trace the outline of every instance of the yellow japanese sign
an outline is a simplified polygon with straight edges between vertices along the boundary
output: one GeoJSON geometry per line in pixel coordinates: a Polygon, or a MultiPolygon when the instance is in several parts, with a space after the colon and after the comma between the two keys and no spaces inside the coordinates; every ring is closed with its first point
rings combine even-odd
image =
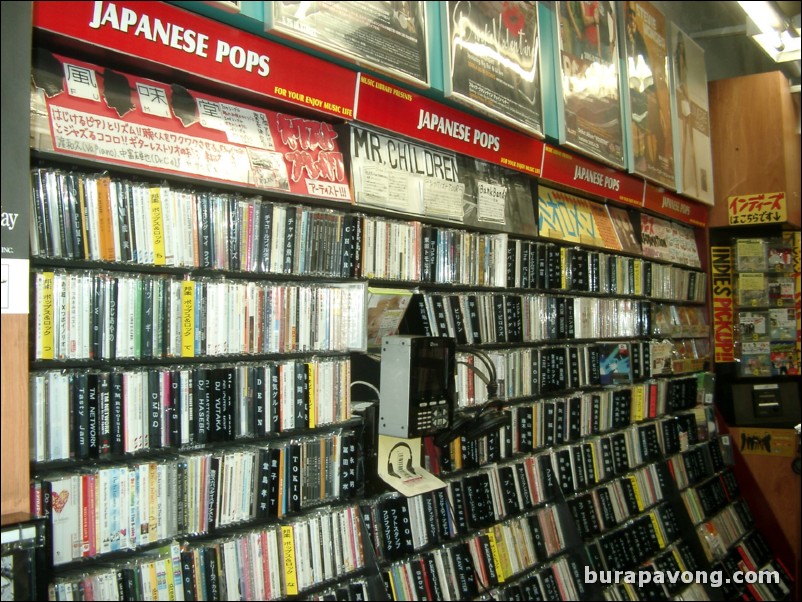
{"type": "Polygon", "coordinates": [[[772,223],[781,223],[787,221],[787,201],[785,192],[773,192],[771,193],[759,193],[748,195],[738,195],[728,197],[728,220],[730,225],[748,225],[772,223]]]}

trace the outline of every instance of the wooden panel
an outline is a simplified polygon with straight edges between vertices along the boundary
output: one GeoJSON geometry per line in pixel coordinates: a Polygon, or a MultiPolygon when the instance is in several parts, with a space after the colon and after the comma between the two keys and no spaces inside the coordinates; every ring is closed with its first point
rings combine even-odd
{"type": "MultiPolygon", "coordinates": [[[[735,472],[742,495],[748,503],[751,512],[755,519],[756,525],[790,572],[798,572],[795,576],[799,578],[801,525],[800,510],[802,503],[802,490],[800,486],[800,476],[792,471],[792,458],[775,456],[743,454],[735,448],[735,472]]],[[[730,426],[728,430],[734,441],[740,441],[741,429],[730,426]]]]}
{"type": "Polygon", "coordinates": [[[2,315],[2,339],[1,352],[2,360],[1,387],[2,391],[1,444],[3,464],[1,474],[0,504],[3,514],[29,511],[29,435],[28,380],[28,315],[2,315]]]}
{"type": "Polygon", "coordinates": [[[728,226],[726,201],[729,196],[767,192],[785,191],[788,199],[789,223],[800,226],[800,137],[796,130],[798,119],[787,79],[780,71],[771,72],[710,82],[708,87],[714,176],[715,204],[710,213],[710,227],[728,226]]]}

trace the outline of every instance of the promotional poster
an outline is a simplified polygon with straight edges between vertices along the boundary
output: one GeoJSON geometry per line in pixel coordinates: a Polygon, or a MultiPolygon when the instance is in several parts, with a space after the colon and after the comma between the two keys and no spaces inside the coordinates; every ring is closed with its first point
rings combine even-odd
{"type": "Polygon", "coordinates": [[[379,2],[314,2],[280,1],[265,3],[266,30],[293,38],[322,50],[335,53],[358,65],[365,65],[418,86],[428,86],[429,82],[426,40],[425,2],[405,1],[379,2]]]}
{"type": "Polygon", "coordinates": [[[479,226],[498,231],[536,236],[534,205],[529,181],[523,174],[483,161],[399,137],[386,135],[374,130],[351,126],[350,150],[355,202],[359,205],[371,206],[397,212],[446,220],[470,226],[479,226]]]}
{"type": "Polygon", "coordinates": [[[99,157],[112,164],[142,167],[157,171],[235,183],[256,188],[351,202],[350,190],[336,133],[330,124],[225,101],[175,84],[157,82],[58,56],[46,51],[37,51],[33,66],[32,131],[34,147],[40,150],[55,150],[68,155],[99,157]]]}
{"type": "Polygon", "coordinates": [[[443,2],[442,6],[443,38],[449,44],[444,50],[444,87],[447,96],[521,129],[541,137],[543,132],[539,61],[540,45],[538,31],[537,6],[535,2],[443,2]]]}
{"type": "Polygon", "coordinates": [[[615,2],[558,2],[560,60],[564,117],[565,124],[562,142],[585,154],[616,167],[623,168],[625,164],[623,127],[618,62],[617,15],[615,2]]]}
{"type": "Polygon", "coordinates": [[[626,64],[626,79],[629,92],[628,113],[630,136],[628,143],[629,167],[631,171],[675,191],[674,160],[674,147],[668,79],[668,53],[665,17],[649,2],[627,1],[623,6],[624,57],[626,64]]]}
{"type": "Polygon", "coordinates": [[[710,132],[706,69],[703,49],[676,26],[670,27],[671,43],[669,58],[672,76],[672,85],[671,89],[675,121],[675,143],[676,187],[678,192],[710,205],[714,204],[712,157],[710,132]]]}

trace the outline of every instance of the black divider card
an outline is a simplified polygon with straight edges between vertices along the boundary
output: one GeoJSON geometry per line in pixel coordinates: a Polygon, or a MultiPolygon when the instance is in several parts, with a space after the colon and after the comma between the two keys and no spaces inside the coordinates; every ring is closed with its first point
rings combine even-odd
{"type": "Polygon", "coordinates": [[[457,584],[460,596],[464,599],[472,599],[478,592],[478,585],[474,565],[468,544],[463,542],[450,547],[448,551],[454,570],[454,574],[457,584]]]}
{"type": "Polygon", "coordinates": [[[680,447],[679,424],[674,417],[670,417],[660,422],[660,426],[662,437],[662,451],[665,456],[670,456],[680,452],[680,447]]]}
{"type": "Polygon", "coordinates": [[[525,510],[532,508],[534,505],[529,487],[529,480],[526,467],[523,463],[519,462],[514,465],[515,474],[519,486],[521,507],[525,510]]]}
{"type": "Polygon", "coordinates": [[[675,511],[669,504],[663,504],[656,509],[657,515],[663,527],[667,542],[675,540],[681,533],[679,521],[675,511]]]}
{"type": "Polygon", "coordinates": [[[410,561],[409,564],[412,580],[412,584],[416,593],[416,600],[434,600],[433,595],[429,581],[427,577],[422,559],[418,558],[410,561]]]}
{"type": "Polygon", "coordinates": [[[540,526],[538,518],[536,515],[531,515],[525,518],[532,536],[533,545],[534,545],[538,560],[543,561],[548,558],[548,552],[546,546],[544,535],[540,526]]]}
{"type": "Polygon", "coordinates": [[[447,490],[441,487],[430,494],[434,499],[434,510],[436,519],[437,531],[437,539],[440,541],[445,541],[451,538],[453,528],[451,524],[449,507],[448,506],[449,502],[447,490]]]}
{"type": "Polygon", "coordinates": [[[612,442],[610,437],[602,437],[599,441],[602,461],[601,463],[604,473],[604,477],[600,480],[605,480],[616,473],[614,459],[612,442]]]}
{"type": "Polygon", "coordinates": [[[630,424],[632,391],[628,388],[614,389],[612,401],[612,428],[616,429],[625,427],[630,424]]]}
{"type": "Polygon", "coordinates": [[[520,498],[516,484],[515,469],[511,466],[499,466],[498,473],[507,514],[518,513],[522,508],[522,501],[520,498]]]}
{"type": "Polygon", "coordinates": [[[571,463],[571,453],[569,448],[562,448],[553,453],[556,459],[556,465],[560,487],[564,495],[571,495],[575,490],[575,485],[571,463]]]}
{"type": "Polygon", "coordinates": [[[465,495],[465,506],[469,524],[474,528],[479,528],[491,525],[495,520],[495,516],[493,504],[492,487],[490,480],[490,475],[486,473],[478,474],[467,476],[462,479],[465,495]]]}
{"type": "MultiPolygon", "coordinates": [[[[654,561],[654,565],[657,570],[665,573],[674,572],[679,573],[681,569],[673,553],[669,550],[656,557],[654,561]]],[[[665,586],[669,595],[673,596],[679,592],[685,585],[678,578],[673,584],[671,580],[666,580],[665,586]]]]}
{"type": "Polygon", "coordinates": [[[424,528],[426,532],[428,542],[432,544],[437,543],[440,539],[438,510],[434,496],[431,492],[420,496],[420,501],[423,508],[423,514],[424,528]]]}
{"type": "Polygon", "coordinates": [[[547,568],[540,572],[541,583],[547,600],[561,600],[560,590],[555,576],[551,568],[547,568]]]}
{"type": "Polygon", "coordinates": [[[571,462],[573,478],[577,490],[584,490],[587,485],[582,449],[581,445],[575,445],[570,448],[571,454],[571,462]]]}
{"type": "Polygon", "coordinates": [[[515,409],[518,422],[518,449],[523,453],[532,451],[533,447],[533,420],[534,408],[531,406],[522,406],[515,409]]]}
{"type": "Polygon", "coordinates": [[[551,461],[551,456],[544,454],[538,457],[538,466],[540,469],[540,482],[543,488],[543,500],[551,500],[558,492],[557,476],[554,472],[554,467],[551,461]]]}
{"type": "Polygon", "coordinates": [[[73,374],[69,376],[71,400],[71,414],[73,418],[73,428],[71,434],[73,438],[72,446],[76,459],[88,459],[90,452],[89,429],[90,429],[89,394],[88,389],[89,383],[87,374],[73,374]]]}
{"type": "Polygon", "coordinates": [[[465,319],[461,308],[460,297],[456,295],[452,295],[448,297],[448,308],[451,314],[452,320],[454,327],[454,332],[458,345],[463,345],[468,344],[465,319]]]}
{"type": "Polygon", "coordinates": [[[599,482],[599,475],[597,475],[595,463],[593,443],[581,443],[582,454],[584,460],[585,476],[585,480],[588,487],[591,487],[599,482]]]}
{"type": "Polygon", "coordinates": [[[601,512],[601,520],[605,530],[612,528],[617,524],[616,516],[614,510],[609,487],[605,486],[595,490],[601,512]]]}
{"type": "Polygon", "coordinates": [[[585,494],[569,500],[567,503],[578,529],[581,537],[587,539],[600,533],[601,529],[591,494],[585,494]]]}
{"type": "Polygon", "coordinates": [[[657,429],[657,425],[654,423],[638,426],[638,432],[640,444],[641,454],[644,461],[653,461],[662,458],[662,454],[660,448],[657,429]]]}
{"type": "Polygon", "coordinates": [[[628,471],[630,469],[627,450],[627,443],[625,435],[619,432],[611,435],[610,439],[612,444],[613,460],[615,472],[617,474],[622,474],[628,471]]]}
{"type": "Polygon", "coordinates": [[[520,265],[520,260],[522,252],[522,247],[525,243],[519,240],[510,240],[507,245],[506,272],[506,284],[507,288],[514,288],[523,286],[520,265]]]}
{"type": "Polygon", "coordinates": [[[378,503],[377,522],[381,537],[382,554],[385,559],[390,560],[398,559],[414,551],[414,546],[412,536],[412,526],[406,499],[401,497],[394,496],[382,500],[378,503]]]}
{"type": "Polygon", "coordinates": [[[465,495],[461,481],[451,481],[449,484],[449,490],[451,494],[453,509],[453,517],[456,527],[457,532],[462,534],[467,532],[469,528],[466,508],[465,495]]]}
{"type": "Polygon", "coordinates": [[[427,582],[428,582],[432,600],[444,600],[444,595],[443,584],[441,584],[435,558],[432,553],[427,553],[422,556],[421,561],[427,582]]]}
{"type": "Polygon", "coordinates": [[[562,399],[557,399],[554,403],[555,420],[554,421],[554,441],[555,445],[560,445],[566,442],[567,436],[566,430],[567,422],[566,412],[567,414],[566,400],[562,399]]]}

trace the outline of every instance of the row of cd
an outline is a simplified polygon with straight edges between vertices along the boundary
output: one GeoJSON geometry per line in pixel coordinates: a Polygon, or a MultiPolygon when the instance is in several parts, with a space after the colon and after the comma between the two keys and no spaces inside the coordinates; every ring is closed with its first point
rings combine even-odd
{"type": "MultiPolygon", "coordinates": [[[[584,438],[624,428],[635,422],[663,416],[666,411],[675,412],[695,406],[698,389],[697,378],[684,377],[665,381],[659,381],[624,387],[604,389],[567,398],[554,398],[518,403],[508,409],[510,417],[507,424],[485,435],[470,439],[457,438],[442,450],[441,460],[445,469],[450,470],[502,460],[516,454],[570,442],[578,442],[584,438]]],[[[693,412],[685,412],[675,416],[663,418],[660,422],[658,438],[665,451],[679,451],[679,441],[694,443],[698,440],[699,427],[706,428],[706,419],[699,425],[693,412]]]]}
{"type": "Polygon", "coordinates": [[[545,455],[539,457],[529,456],[514,462],[490,466],[477,473],[449,478],[445,487],[432,492],[409,497],[400,497],[396,493],[384,494],[362,505],[363,519],[368,528],[377,556],[384,561],[393,561],[419,551],[459,539],[477,529],[492,527],[498,523],[525,514],[525,518],[533,523],[527,527],[537,544],[537,558],[542,560],[559,552],[564,542],[562,535],[557,536],[553,524],[558,510],[557,506],[543,506],[555,493],[549,478],[551,474],[550,458],[545,455]]]}
{"type": "Polygon", "coordinates": [[[155,184],[112,177],[107,173],[90,174],[49,169],[33,169],[32,174],[31,250],[33,256],[111,262],[266,273],[286,273],[338,277],[358,276],[357,259],[361,239],[359,217],[342,212],[269,202],[257,197],[246,197],[173,187],[166,183],[155,184]]]}
{"type": "Polygon", "coordinates": [[[507,286],[508,259],[507,252],[509,240],[506,234],[486,234],[426,225],[416,222],[397,221],[365,216],[362,227],[363,236],[360,277],[375,279],[472,286],[503,287],[507,286]]]}
{"type": "Polygon", "coordinates": [[[578,599],[577,592],[584,589],[581,581],[575,581],[581,573],[577,559],[573,557],[574,566],[569,568],[567,555],[539,567],[531,539],[524,536],[528,531],[530,521],[520,518],[484,531],[464,541],[433,550],[391,565],[383,573],[385,583],[392,600],[458,600],[475,599],[482,594],[491,595],[491,591],[523,574],[531,581],[531,590],[539,592],[539,596],[525,599],[562,600],[578,599]]]}
{"type": "Polygon", "coordinates": [[[698,524],[719,511],[739,495],[740,491],[732,471],[725,471],[703,483],[686,489],[681,492],[682,499],[689,516],[694,524],[698,524]]]}
{"type": "Polygon", "coordinates": [[[130,560],[62,574],[49,586],[49,600],[277,600],[301,594],[315,588],[322,589],[304,597],[310,600],[342,599],[368,599],[368,583],[357,574],[366,564],[357,508],[352,505],[312,514],[287,524],[277,525],[207,542],[180,545],[174,542],[130,560]],[[326,582],[335,583],[326,588],[326,582]]]}
{"type": "Polygon", "coordinates": [[[602,592],[606,601],[661,600],[695,601],[710,600],[708,592],[703,584],[694,580],[684,581],[681,576],[689,574],[693,577],[698,566],[694,558],[691,548],[683,541],[670,546],[655,557],[639,567],[639,571],[647,571],[653,574],[676,575],[674,579],[663,579],[660,583],[656,577],[649,583],[642,583],[636,578],[637,572],[626,573],[634,576],[629,579],[616,579],[608,577],[605,582],[609,586],[602,592]]]}
{"type": "Polygon", "coordinates": [[[771,549],[759,531],[750,531],[720,559],[713,563],[712,570],[721,572],[721,591],[726,599],[783,600],[788,599],[794,586],[792,577],[782,563],[773,557],[771,549]],[[756,571],[770,578],[764,579],[757,579],[755,583],[743,583],[743,575],[748,571],[756,571]]]}
{"type": "Polygon", "coordinates": [[[332,277],[360,277],[432,283],[500,287],[578,290],[612,294],[635,294],[668,299],[704,301],[706,290],[704,273],[634,258],[518,240],[509,240],[506,234],[484,234],[314,208],[272,202],[258,197],[215,193],[113,177],[106,173],[84,173],[45,168],[32,169],[31,224],[31,250],[34,257],[58,258],[265,273],[283,273],[332,277]]]}
{"type": "MultiPolygon", "coordinates": [[[[705,352],[705,345],[693,345],[694,339],[681,339],[673,341],[614,342],[534,348],[518,348],[503,350],[488,350],[483,353],[493,364],[498,385],[498,397],[508,400],[548,394],[587,387],[630,386],[636,391],[641,384],[648,400],[653,396],[649,386],[657,380],[643,381],[651,377],[666,375],[673,381],[681,375],[671,376],[672,371],[682,367],[680,361],[686,357],[708,360],[710,355],[697,355],[705,352]]],[[[475,360],[471,352],[458,353],[456,389],[458,407],[478,406],[487,401],[487,367],[475,360]]],[[[658,397],[651,403],[655,405],[665,399],[666,387],[658,384],[658,397]]]]}
{"type": "Polygon", "coordinates": [[[752,528],[754,524],[748,505],[740,498],[733,503],[728,505],[717,514],[696,527],[697,534],[708,561],[712,562],[725,556],[730,547],[752,528]]]}
{"type": "MultiPolygon", "coordinates": [[[[558,247],[552,244],[534,243],[536,249],[529,249],[529,270],[528,279],[526,271],[514,281],[524,287],[555,289],[606,294],[645,296],[656,299],[703,302],[706,297],[707,274],[701,272],[664,264],[659,264],[648,260],[599,252],[576,247],[558,247]]],[[[508,278],[507,287],[513,287],[513,281],[508,278]]],[[[522,257],[528,258],[525,249],[522,257]]]]}
{"type": "Polygon", "coordinates": [[[240,447],[214,452],[196,452],[155,460],[89,467],[35,478],[32,487],[32,509],[36,514],[48,517],[52,526],[53,565],[60,565],[84,558],[91,558],[118,551],[135,549],[177,536],[204,534],[226,526],[248,523],[258,518],[277,518],[298,513],[312,506],[346,498],[357,488],[355,444],[350,433],[335,433],[327,435],[273,443],[259,447],[240,447]]]}
{"type": "MultiPolygon", "coordinates": [[[[560,489],[566,496],[592,488],[613,478],[623,476],[628,479],[632,476],[631,472],[648,463],[655,462],[662,457],[657,423],[631,427],[622,432],[578,444],[552,449],[551,454],[560,489]]],[[[634,481],[626,485],[627,491],[633,495],[632,500],[642,500],[631,506],[633,514],[644,508],[643,500],[648,498],[646,491],[661,490],[665,489],[671,476],[660,464],[647,472],[652,481],[640,483],[634,481]]]]}
{"type": "Polygon", "coordinates": [[[272,434],[345,422],[350,418],[350,363],[347,359],[315,358],[309,361],[289,361],[252,364],[184,366],[105,371],[87,371],[83,370],[32,372],[30,377],[31,459],[35,462],[115,456],[149,450],[178,449],[215,442],[264,437],[272,434]]]}
{"type": "Polygon", "coordinates": [[[411,333],[455,338],[458,344],[485,344],[515,342],[535,342],[560,339],[635,337],[651,335],[651,302],[638,300],[586,297],[561,297],[532,294],[473,293],[426,293],[413,295],[405,320],[411,333]]]}
{"type": "Polygon", "coordinates": [[[366,288],[364,283],[305,285],[294,285],[223,279],[194,279],[154,275],[138,275],[97,271],[35,271],[33,284],[34,314],[34,360],[82,360],[169,358],[317,351],[340,351],[364,348],[366,343],[364,311],[366,288]]]}
{"type": "Polygon", "coordinates": [[[714,437],[697,445],[693,445],[679,454],[668,459],[668,467],[679,489],[683,490],[690,486],[695,485],[724,469],[725,463],[721,442],[718,437],[714,437]]]}
{"type": "MultiPolygon", "coordinates": [[[[665,487],[671,487],[668,483],[661,484],[660,467],[655,464],[649,464],[633,471],[625,476],[568,499],[567,503],[582,540],[589,540],[626,522],[662,501],[666,491],[665,487]]],[[[672,541],[677,535],[678,531],[676,515],[668,504],[653,509],[661,529],[661,536],[666,541],[672,541]]]]}

